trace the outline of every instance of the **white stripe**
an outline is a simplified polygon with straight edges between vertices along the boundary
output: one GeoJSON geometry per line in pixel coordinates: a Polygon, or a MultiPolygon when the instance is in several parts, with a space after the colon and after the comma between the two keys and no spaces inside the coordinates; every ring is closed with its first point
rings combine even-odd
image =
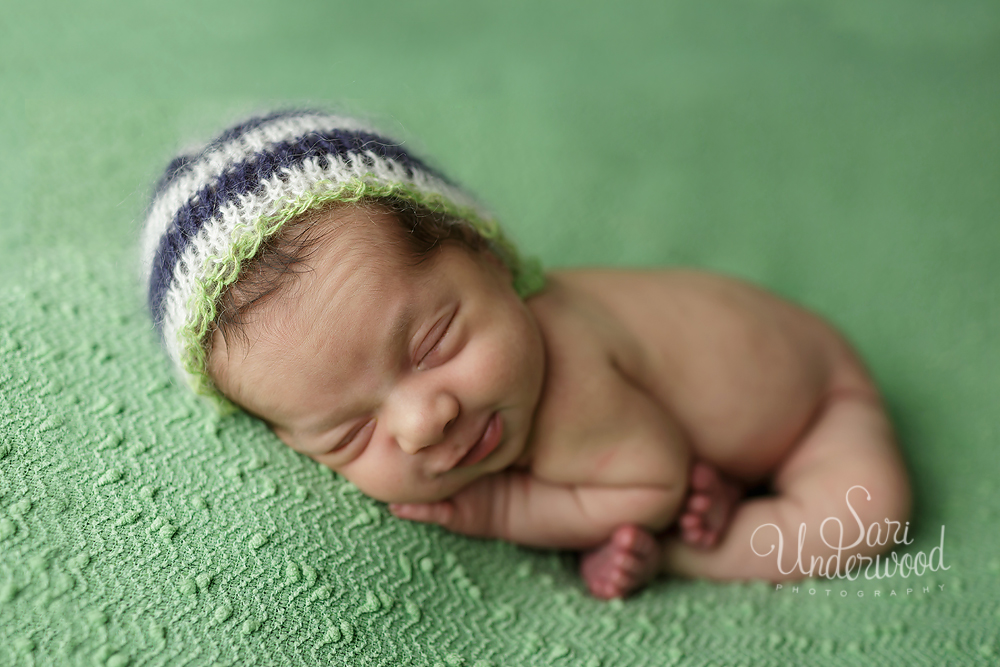
{"type": "Polygon", "coordinates": [[[199,157],[184,175],[170,184],[154,201],[145,222],[140,248],[141,268],[144,283],[148,286],[156,253],[161,237],[165,234],[177,211],[205,185],[214,181],[229,167],[246,159],[270,146],[295,139],[309,132],[325,132],[337,130],[377,132],[370,127],[354,119],[323,114],[307,114],[299,116],[278,118],[253,129],[199,157]]]}
{"type": "MultiPolygon", "coordinates": [[[[405,184],[422,193],[439,195],[459,206],[470,207],[485,219],[490,216],[464,193],[432,175],[417,169],[409,179],[402,165],[368,152],[374,163],[370,167],[355,159],[349,166],[340,156],[328,160],[325,170],[318,165],[318,157],[313,157],[287,172],[287,183],[274,175],[262,184],[264,189],[258,194],[250,193],[222,207],[216,217],[206,223],[182,254],[164,298],[163,311],[163,331],[167,352],[177,367],[181,369],[182,344],[178,333],[192,320],[188,305],[197,287],[213,267],[208,262],[209,258],[224,256],[239,235],[246,232],[251,224],[262,217],[274,215],[288,200],[314,190],[317,182],[327,180],[339,185],[353,178],[361,179],[374,185],[405,184]]],[[[192,377],[182,370],[188,383],[193,386],[192,377]]]]}

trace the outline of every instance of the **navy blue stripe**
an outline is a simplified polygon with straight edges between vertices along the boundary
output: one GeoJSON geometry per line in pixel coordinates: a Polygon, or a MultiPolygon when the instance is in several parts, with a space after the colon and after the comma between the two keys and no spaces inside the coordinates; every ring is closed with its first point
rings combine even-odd
{"type": "Polygon", "coordinates": [[[154,200],[174,181],[188,172],[193,164],[208,153],[212,152],[223,145],[265,124],[279,119],[299,117],[305,115],[325,115],[321,111],[304,109],[299,110],[286,110],[278,111],[262,116],[250,118],[226,130],[203,148],[200,153],[176,156],[171,162],[154,188],[154,200]]]}
{"type": "MultiPolygon", "coordinates": [[[[150,308],[158,328],[162,327],[162,303],[173,274],[174,267],[190,241],[208,220],[214,218],[222,207],[242,196],[261,191],[263,182],[277,174],[280,179],[283,172],[302,164],[306,159],[318,157],[318,163],[323,169],[328,166],[327,156],[338,156],[351,165],[355,159],[360,159],[370,166],[371,159],[359,152],[369,151],[380,157],[393,160],[402,166],[410,177],[418,170],[430,173],[445,181],[443,176],[403,150],[400,145],[388,143],[381,137],[372,133],[334,130],[329,132],[311,132],[292,141],[280,143],[233,165],[212,182],[207,184],[180,208],[160,241],[154,260],[148,295],[150,308]]],[[[239,136],[234,127],[225,134],[231,140],[239,136]]],[[[260,119],[253,125],[237,126],[252,129],[266,120],[260,119]]]]}
{"type": "Polygon", "coordinates": [[[163,191],[181,175],[189,170],[192,163],[198,159],[199,155],[185,154],[177,156],[170,162],[159,180],[155,185],[153,197],[151,201],[155,201],[163,191]]]}
{"type": "Polygon", "coordinates": [[[208,152],[224,144],[234,140],[247,133],[265,124],[278,119],[298,117],[305,115],[325,115],[324,113],[316,110],[303,109],[297,110],[280,110],[263,116],[250,118],[226,130],[206,146],[205,152],[208,152]]]}

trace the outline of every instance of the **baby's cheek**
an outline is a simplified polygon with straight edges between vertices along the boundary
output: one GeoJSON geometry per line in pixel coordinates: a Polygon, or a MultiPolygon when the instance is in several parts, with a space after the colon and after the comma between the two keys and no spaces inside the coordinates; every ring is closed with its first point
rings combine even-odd
{"type": "Polygon", "coordinates": [[[523,381],[526,374],[530,374],[532,365],[537,362],[533,359],[532,349],[522,331],[517,326],[508,326],[498,331],[496,335],[490,340],[489,347],[482,356],[490,377],[493,377],[507,385],[517,384],[523,381]]]}
{"type": "Polygon", "coordinates": [[[514,350],[508,349],[501,345],[493,345],[480,355],[481,362],[477,371],[477,376],[495,387],[507,388],[516,385],[518,377],[521,373],[521,358],[514,350]]]}
{"type": "Polygon", "coordinates": [[[540,390],[545,364],[544,350],[539,332],[527,322],[520,322],[520,326],[511,332],[510,338],[506,341],[505,350],[505,365],[507,372],[510,376],[509,381],[522,390],[529,390],[536,391],[540,390]]]}
{"type": "Polygon", "coordinates": [[[349,465],[333,469],[355,486],[365,495],[376,500],[389,503],[410,502],[421,502],[420,495],[421,487],[403,471],[399,470],[389,462],[360,462],[356,461],[349,465]]]}

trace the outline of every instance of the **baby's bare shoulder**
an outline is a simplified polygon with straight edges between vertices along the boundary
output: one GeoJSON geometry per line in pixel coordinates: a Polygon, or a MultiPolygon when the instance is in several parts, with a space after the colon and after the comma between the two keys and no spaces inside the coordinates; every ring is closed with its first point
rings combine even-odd
{"type": "Polygon", "coordinates": [[[553,483],[606,486],[657,486],[683,483],[687,468],[688,449],[682,434],[655,398],[632,379],[625,366],[641,364],[641,350],[634,335],[590,294],[557,275],[552,277],[546,290],[528,301],[542,331],[546,352],[546,372],[543,395],[534,420],[532,474],[553,483]]]}

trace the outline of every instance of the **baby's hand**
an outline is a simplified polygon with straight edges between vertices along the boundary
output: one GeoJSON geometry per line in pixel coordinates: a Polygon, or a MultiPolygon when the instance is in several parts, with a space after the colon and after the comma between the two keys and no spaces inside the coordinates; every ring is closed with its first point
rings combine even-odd
{"type": "Polygon", "coordinates": [[[418,522],[433,523],[445,526],[452,521],[455,509],[450,499],[433,503],[395,503],[389,504],[389,510],[396,517],[418,522]]]}
{"type": "Polygon", "coordinates": [[[451,531],[474,537],[505,537],[504,525],[506,512],[503,497],[507,492],[507,485],[503,483],[499,475],[490,475],[477,480],[448,499],[432,503],[393,503],[389,505],[390,512],[400,518],[420,522],[437,524],[451,531]]]}
{"type": "Polygon", "coordinates": [[[476,537],[502,539],[527,546],[555,549],[590,550],[606,542],[617,527],[629,523],[657,533],[665,528],[683,497],[684,487],[611,487],[552,484],[521,471],[509,470],[478,479],[449,498],[438,502],[422,504],[390,504],[389,509],[397,517],[440,525],[454,532],[476,537]]]}

